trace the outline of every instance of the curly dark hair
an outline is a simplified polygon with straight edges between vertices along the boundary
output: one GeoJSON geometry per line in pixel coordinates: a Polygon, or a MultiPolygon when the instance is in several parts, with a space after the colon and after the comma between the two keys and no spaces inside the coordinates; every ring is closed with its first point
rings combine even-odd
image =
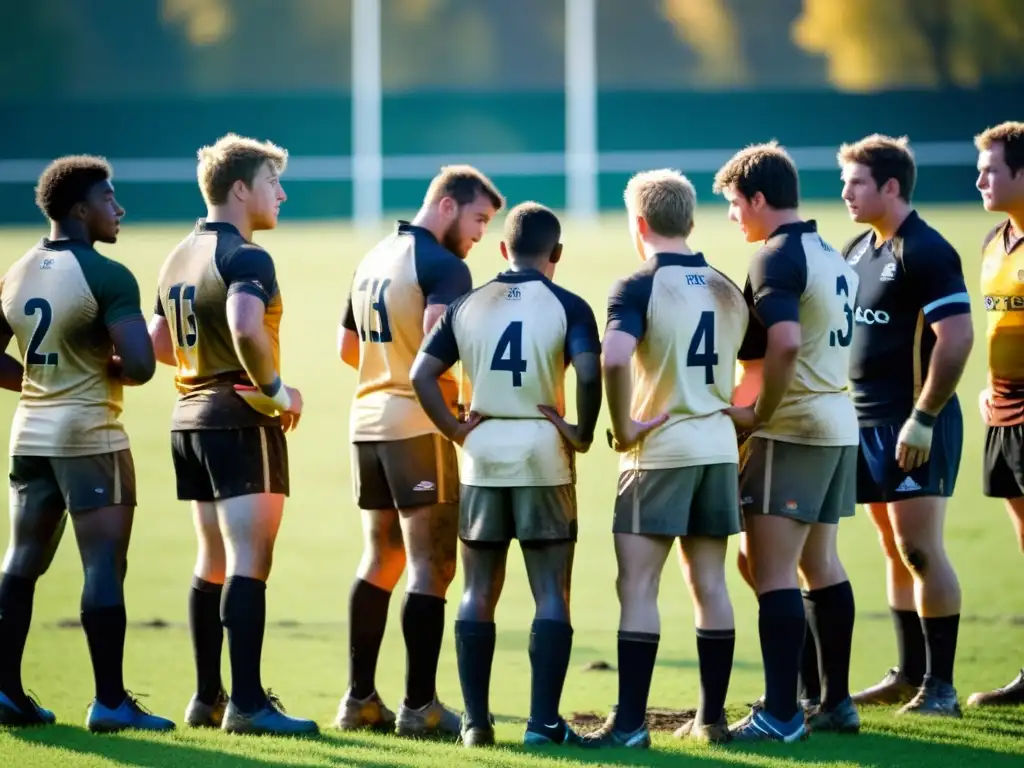
{"type": "Polygon", "coordinates": [[[68,216],[72,207],[78,203],[84,201],[89,191],[95,184],[113,178],[113,169],[104,157],[82,155],[60,157],[49,164],[40,175],[35,191],[36,203],[42,212],[51,220],[59,221],[68,216]]]}

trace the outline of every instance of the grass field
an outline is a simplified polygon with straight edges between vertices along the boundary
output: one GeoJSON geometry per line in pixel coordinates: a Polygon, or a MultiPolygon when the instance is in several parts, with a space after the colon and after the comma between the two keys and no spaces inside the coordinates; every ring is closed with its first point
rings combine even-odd
{"type": "MultiPolygon", "coordinates": [[[[25,663],[25,683],[58,715],[59,725],[39,730],[0,733],[0,766],[246,766],[423,766],[471,760],[486,765],[672,765],[893,766],[1024,766],[1024,711],[968,713],[963,722],[897,721],[889,709],[865,711],[866,730],[858,737],[813,736],[806,744],[717,748],[683,745],[660,733],[651,752],[526,753],[520,745],[529,696],[528,632],[533,610],[521,564],[513,555],[497,618],[498,638],[492,696],[502,748],[470,753],[449,745],[412,743],[395,738],[326,734],[305,742],[182,731],[169,735],[92,736],[81,728],[93,687],[85,640],[77,622],[81,573],[73,540],[66,542],[38,589],[25,663]]],[[[355,234],[342,223],[289,224],[286,206],[281,228],[258,239],[274,254],[284,295],[283,356],[284,379],[304,392],[306,417],[290,441],[293,490],[278,544],[268,601],[263,681],[281,695],[290,711],[329,725],[347,683],[347,598],[361,546],[358,514],[351,499],[346,433],[353,378],[335,354],[335,332],[352,269],[372,238],[355,234]]],[[[174,395],[169,370],[163,369],[151,384],[128,391],[125,418],[132,439],[140,496],[126,588],[130,625],[127,643],[126,681],[148,707],[178,721],[195,686],[185,610],[195,549],[188,508],[175,500],[167,430],[174,395]]],[[[1006,683],[1024,663],[1024,567],[1002,505],[980,494],[983,431],[974,403],[984,380],[983,312],[975,313],[978,343],[960,389],[967,431],[961,474],[947,529],[949,548],[963,585],[964,608],[956,680],[961,696],[1006,683]]],[[[617,607],[610,519],[616,475],[616,457],[600,443],[579,462],[580,539],[574,574],[573,616],[575,644],[562,712],[604,714],[617,697],[615,671],[585,671],[589,662],[606,659],[614,668],[617,607]]],[[[858,687],[875,682],[897,659],[885,597],[883,560],[870,521],[860,514],[842,525],[841,549],[856,592],[858,611],[851,682],[858,687]]],[[[662,641],[651,696],[651,707],[682,709],[697,705],[698,683],[692,611],[678,568],[668,566],[661,595],[662,641]]],[[[618,215],[593,228],[570,228],[565,234],[566,256],[555,277],[590,301],[601,319],[610,282],[638,266],[618,215]]],[[[735,573],[730,573],[738,636],[729,715],[738,716],[762,691],[755,599],[735,573]]],[[[190,226],[154,227],[132,224],[129,211],[120,243],[104,252],[128,264],[140,280],[147,312],[161,261],[190,226]]],[[[750,249],[726,220],[723,207],[701,209],[692,244],[735,278],[741,278],[750,249]]],[[[980,239],[995,220],[974,207],[922,209],[962,253],[970,290],[976,294],[980,239]]],[[[405,658],[398,621],[400,597],[395,597],[378,677],[381,694],[395,708],[402,694],[405,658]]],[[[438,688],[444,702],[461,706],[452,629],[462,576],[452,586],[438,688]]],[[[477,284],[500,272],[500,220],[469,258],[477,284]]],[[[806,208],[830,241],[839,246],[855,231],[841,207],[806,208]]],[[[0,241],[4,269],[43,233],[41,228],[2,231],[0,241]]],[[[16,399],[0,396],[0,421],[7,430],[16,399]]]]}

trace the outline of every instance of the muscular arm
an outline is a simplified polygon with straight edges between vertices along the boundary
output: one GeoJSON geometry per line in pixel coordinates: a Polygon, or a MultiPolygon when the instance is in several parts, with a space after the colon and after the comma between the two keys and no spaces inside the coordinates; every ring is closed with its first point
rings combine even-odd
{"type": "Polygon", "coordinates": [[[158,310],[151,318],[148,325],[148,331],[157,362],[171,366],[176,366],[176,360],[168,323],[162,312],[158,310]]]}
{"type": "Polygon", "coordinates": [[[958,314],[931,324],[936,337],[927,374],[916,407],[920,410],[932,415],[937,415],[954,395],[966,365],[974,340],[973,325],[969,314],[958,314]]]}
{"type": "Polygon", "coordinates": [[[274,363],[272,347],[264,326],[265,304],[260,298],[251,294],[239,291],[231,294],[226,301],[227,319],[235,350],[246,373],[253,384],[262,389],[271,388],[278,376],[274,363]]]}
{"type": "Polygon", "coordinates": [[[417,398],[428,417],[445,437],[451,440],[456,436],[460,428],[460,422],[452,412],[451,406],[444,394],[440,385],[439,378],[459,360],[459,352],[453,329],[454,315],[457,306],[452,305],[434,324],[431,331],[425,339],[412,367],[410,374],[411,382],[417,398]]]}
{"type": "Polygon", "coordinates": [[[627,433],[632,420],[631,412],[632,392],[631,359],[637,345],[637,338],[627,332],[616,330],[607,330],[602,345],[604,387],[607,392],[609,413],[611,418],[613,434],[617,439],[627,433]]]}
{"type": "Polygon", "coordinates": [[[122,382],[129,385],[141,385],[152,379],[156,368],[156,359],[153,345],[144,318],[140,316],[129,318],[110,326],[108,330],[119,360],[119,376],[122,382]]]}
{"type": "Polygon", "coordinates": [[[783,399],[794,379],[801,342],[801,328],[799,322],[786,321],[773,324],[767,331],[767,347],[762,366],[762,387],[755,405],[755,412],[760,422],[767,424],[783,399]]]}
{"type": "Polygon", "coordinates": [[[4,316],[0,313],[0,349],[6,351],[0,358],[0,388],[20,393],[24,372],[21,362],[6,352],[8,346],[14,335],[4,316]]]}

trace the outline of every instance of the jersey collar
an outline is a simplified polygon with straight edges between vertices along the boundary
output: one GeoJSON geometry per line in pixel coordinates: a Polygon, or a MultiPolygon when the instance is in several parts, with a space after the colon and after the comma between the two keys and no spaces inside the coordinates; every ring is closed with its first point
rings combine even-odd
{"type": "Polygon", "coordinates": [[[498,282],[507,283],[520,283],[538,280],[545,281],[547,278],[539,271],[535,269],[525,269],[521,270],[508,270],[499,274],[496,279],[498,282]]]}
{"type": "Polygon", "coordinates": [[[800,234],[817,232],[817,225],[814,219],[794,222],[781,225],[773,231],[769,238],[782,234],[800,234]]]}
{"type": "Polygon", "coordinates": [[[916,210],[911,210],[897,229],[895,235],[897,237],[903,237],[908,233],[906,232],[920,223],[920,218],[916,210]]]}
{"type": "Polygon", "coordinates": [[[676,266],[694,268],[704,267],[708,266],[704,256],[700,251],[692,254],[664,253],[657,253],[649,260],[654,268],[670,266],[676,266]]]}
{"type": "Polygon", "coordinates": [[[412,234],[415,236],[421,236],[427,238],[432,242],[439,243],[434,234],[428,229],[419,225],[415,225],[408,221],[402,219],[398,220],[397,233],[412,234]]]}
{"type": "Polygon", "coordinates": [[[235,234],[241,237],[240,231],[232,224],[225,222],[208,222],[205,218],[201,218],[197,220],[196,229],[197,232],[201,232],[206,231],[224,233],[235,234]]]}
{"type": "Polygon", "coordinates": [[[75,247],[83,247],[92,248],[89,244],[84,241],[75,239],[67,238],[51,239],[45,236],[41,238],[40,246],[48,250],[64,250],[71,249],[75,247]]]}

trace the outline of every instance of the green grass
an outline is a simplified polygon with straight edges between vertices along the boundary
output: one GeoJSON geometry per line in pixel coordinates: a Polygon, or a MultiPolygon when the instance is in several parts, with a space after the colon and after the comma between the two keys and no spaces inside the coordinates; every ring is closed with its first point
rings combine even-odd
{"type": "MultiPolygon", "coordinates": [[[[470,760],[488,765],[674,765],[688,758],[695,765],[877,766],[946,765],[1020,766],[1024,760],[1024,711],[968,713],[964,722],[897,721],[887,709],[865,712],[866,730],[857,738],[816,735],[804,744],[715,749],[683,745],[660,733],[650,753],[524,753],[519,745],[529,697],[528,632],[532,608],[521,562],[514,551],[497,617],[498,635],[492,691],[502,749],[469,753],[448,745],[411,743],[390,737],[326,735],[315,741],[231,738],[219,733],[94,737],[81,728],[93,688],[86,643],[76,624],[82,576],[73,540],[67,541],[39,586],[24,667],[25,682],[59,717],[58,727],[0,734],[0,765],[25,767],[64,764],[76,766],[422,766],[470,760]]],[[[353,375],[335,357],[335,332],[352,269],[374,237],[358,235],[341,223],[292,224],[286,218],[278,231],[259,237],[275,257],[285,298],[283,361],[285,380],[304,391],[306,418],[290,442],[293,493],[287,506],[269,592],[263,680],[282,696],[290,711],[329,724],[347,681],[347,598],[361,545],[358,511],[352,506],[346,434],[353,375]]],[[[126,588],[130,623],[125,664],[127,683],[151,709],[179,720],[195,684],[185,608],[195,551],[188,507],[175,500],[167,430],[174,396],[169,370],[161,370],[152,384],[128,391],[125,415],[137,466],[140,496],[126,588]]],[[[1006,683],[1024,662],[1023,562],[1000,502],[983,498],[980,489],[983,431],[973,403],[984,380],[983,312],[977,311],[978,343],[961,387],[966,423],[962,470],[946,528],[949,550],[960,575],[965,599],[956,677],[961,696],[1006,683]]],[[[617,458],[600,444],[579,462],[580,538],[574,576],[573,615],[576,642],[562,712],[605,712],[615,699],[616,673],[583,670],[591,660],[614,662],[617,607],[610,526],[617,458]]],[[[883,559],[868,518],[862,514],[843,524],[840,547],[856,591],[858,610],[852,677],[855,687],[875,682],[896,659],[886,604],[883,559]]],[[[668,565],[661,594],[663,634],[650,705],[678,709],[695,706],[699,690],[691,607],[678,568],[668,565]]],[[[572,227],[565,233],[566,255],[556,279],[589,300],[601,318],[610,282],[638,266],[619,215],[591,228],[572,227]]],[[[738,636],[729,712],[737,716],[762,690],[755,599],[734,572],[729,572],[738,636]]],[[[160,262],[189,228],[133,226],[128,219],[120,244],[105,251],[129,265],[139,278],[147,311],[160,262]]],[[[963,257],[970,289],[976,293],[980,239],[995,222],[975,208],[926,208],[921,212],[950,238],[963,257]]],[[[724,208],[703,209],[692,243],[737,279],[751,250],[725,219],[724,208]]],[[[399,628],[400,592],[393,601],[378,683],[385,700],[396,707],[402,693],[405,658],[399,628]]],[[[439,679],[440,697],[461,706],[451,627],[461,588],[461,574],[452,587],[439,679]]],[[[477,284],[500,272],[499,222],[469,258],[477,284]]],[[[855,231],[842,209],[832,205],[804,212],[817,217],[824,235],[838,247],[855,231]]],[[[42,231],[19,229],[0,233],[5,267],[34,243],[42,231]]],[[[7,425],[16,400],[0,399],[0,423],[7,425]]]]}

